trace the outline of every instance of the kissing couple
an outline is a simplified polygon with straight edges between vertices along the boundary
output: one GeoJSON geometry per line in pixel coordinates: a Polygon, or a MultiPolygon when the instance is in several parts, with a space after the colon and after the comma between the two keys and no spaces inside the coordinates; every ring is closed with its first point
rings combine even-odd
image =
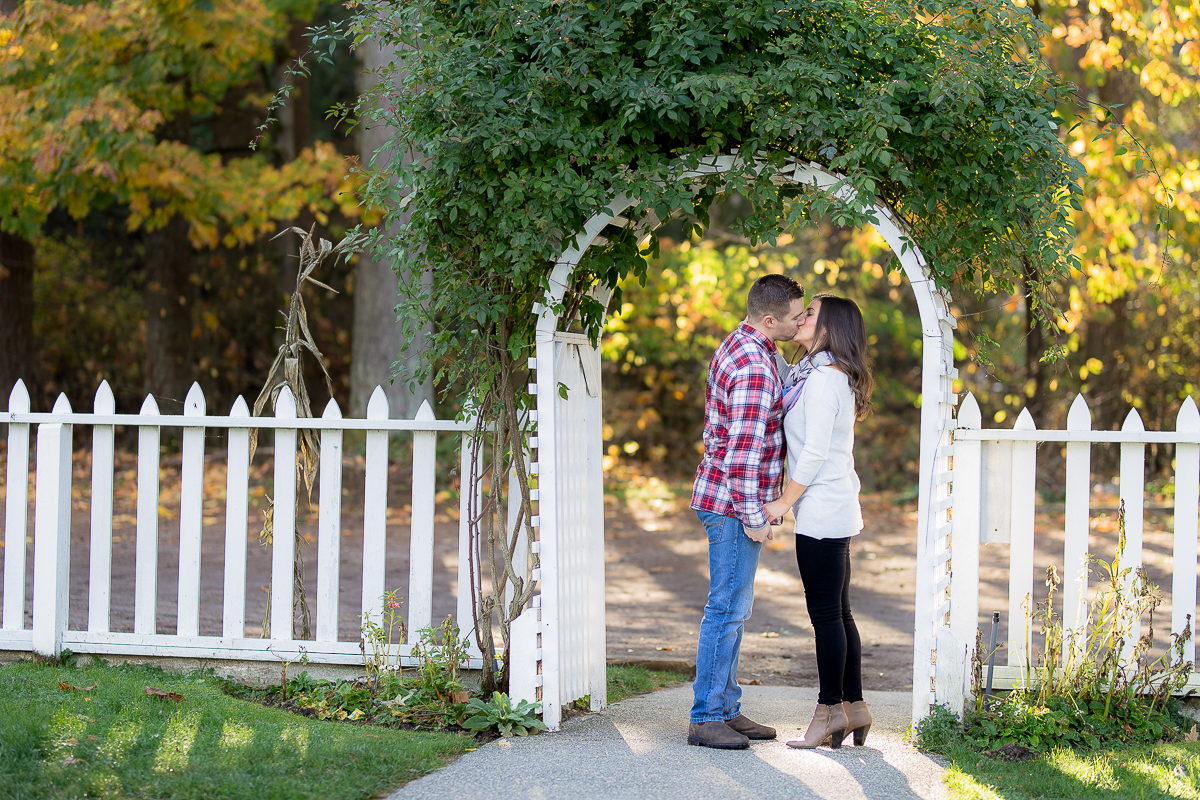
{"type": "Polygon", "coordinates": [[[688,744],[721,749],[746,749],[750,740],[776,739],[776,731],[741,714],[737,667],[745,623],[752,611],[755,576],[761,549],[789,509],[794,512],[797,563],[815,636],[819,683],[818,702],[804,737],[786,743],[793,748],[837,747],[851,734],[855,745],[864,745],[873,719],[862,696],[861,641],[850,608],[850,539],[864,528],[853,456],[854,423],[868,414],[874,381],[866,358],[867,336],[860,308],[850,299],[818,294],[805,306],[803,287],[789,276],[770,274],[758,279],[747,294],[745,318],[720,346],[711,360],[706,388],[703,460],[697,470],[691,503],[708,535],[710,588],[700,628],[688,744]],[[805,354],[792,366],[779,354],[778,343],[795,341],[805,354]],[[786,485],[780,490],[786,462],[786,485]]]}

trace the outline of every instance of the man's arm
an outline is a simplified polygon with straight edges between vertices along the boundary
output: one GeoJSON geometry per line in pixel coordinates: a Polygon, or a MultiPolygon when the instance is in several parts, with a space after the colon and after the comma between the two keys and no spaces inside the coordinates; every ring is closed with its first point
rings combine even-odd
{"type": "Polygon", "coordinates": [[[749,535],[752,530],[763,538],[750,537],[758,541],[765,540],[770,530],[760,497],[759,473],[768,422],[774,401],[773,377],[766,374],[764,370],[751,366],[737,371],[732,377],[728,390],[728,435],[724,466],[734,507],[749,535]]]}

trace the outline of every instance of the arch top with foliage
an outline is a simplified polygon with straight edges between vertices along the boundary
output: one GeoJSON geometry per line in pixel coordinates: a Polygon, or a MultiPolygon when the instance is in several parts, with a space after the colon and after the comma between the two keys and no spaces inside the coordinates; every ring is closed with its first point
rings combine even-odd
{"type": "MultiPolygon", "coordinates": [[[[600,458],[600,443],[569,429],[599,410],[585,397],[560,397],[563,384],[560,324],[574,321],[565,298],[590,247],[606,247],[608,235],[642,240],[663,222],[655,211],[638,207],[637,200],[622,193],[589,220],[556,261],[543,304],[536,305],[536,419],[534,427],[540,465],[538,489],[542,574],[541,612],[547,622],[542,628],[542,701],[548,724],[556,730],[561,708],[586,689],[587,660],[562,652],[587,638],[568,644],[556,628],[601,626],[594,638],[603,642],[602,624],[588,618],[585,607],[587,581],[572,573],[579,563],[563,551],[587,546],[589,539],[603,539],[603,524],[559,509],[578,504],[579,481],[561,473],[566,469],[587,473],[589,459],[600,458]]],[[[947,293],[938,287],[919,246],[884,202],[863,203],[842,176],[827,172],[820,165],[789,159],[770,178],[779,187],[799,186],[832,193],[841,201],[856,207],[858,214],[878,231],[897,257],[913,291],[922,323],[922,402],[917,520],[917,567],[914,612],[913,720],[925,716],[937,693],[927,688],[936,676],[935,653],[940,643],[946,651],[941,662],[951,662],[963,624],[950,627],[949,586],[937,569],[949,559],[949,485],[934,476],[950,474],[948,420],[954,415],[954,320],[949,310],[947,293]]],[[[710,157],[678,175],[678,184],[699,190],[705,181],[718,181],[748,162],[759,173],[768,166],[763,156],[750,160],[735,154],[710,157]]],[[[601,283],[593,287],[591,299],[607,309],[613,288],[601,283]]],[[[938,683],[944,691],[955,682],[944,680],[938,683]]]]}
{"type": "MultiPolygon", "coordinates": [[[[360,123],[391,125],[394,137],[367,168],[367,201],[383,208],[396,224],[377,229],[369,243],[397,266],[405,299],[398,311],[413,326],[432,321],[436,332],[425,340],[425,370],[443,385],[464,387],[463,403],[488,424],[489,469],[515,473],[516,502],[504,502],[506,481],[494,480],[473,524],[497,578],[492,596],[479,599],[477,635],[484,655],[493,653],[491,618],[498,615],[505,648],[510,624],[531,595],[530,573],[518,574],[510,546],[517,528],[531,535],[534,512],[523,459],[528,425],[527,361],[538,337],[537,306],[554,286],[547,312],[599,335],[607,299],[626,275],[644,271],[658,241],[639,242],[635,229],[681,213],[702,229],[710,205],[721,192],[739,191],[752,206],[740,229],[753,243],[817,217],[853,227],[874,220],[919,240],[927,264],[909,275],[943,288],[956,284],[980,291],[1026,291],[1032,313],[1049,326],[1056,314],[1050,286],[1072,268],[1070,208],[1079,203],[1081,168],[1060,140],[1055,105],[1071,91],[1037,55],[1044,27],[1029,11],[1006,0],[622,0],[605,4],[580,0],[437,0],[427,3],[363,0],[349,25],[356,39],[374,38],[396,58],[354,111],[360,123]],[[632,224],[587,232],[603,236],[565,273],[559,266],[570,238],[618,198],[632,224]],[[790,179],[811,164],[837,181],[805,186],[790,179]],[[729,160],[719,174],[702,174],[703,165],[737,150],[760,157],[729,160]]],[[[930,337],[946,324],[922,309],[930,337]]]]}

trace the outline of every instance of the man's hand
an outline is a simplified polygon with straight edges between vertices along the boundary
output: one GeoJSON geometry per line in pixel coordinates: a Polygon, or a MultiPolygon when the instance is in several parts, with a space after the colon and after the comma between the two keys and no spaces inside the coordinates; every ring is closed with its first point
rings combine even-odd
{"type": "Polygon", "coordinates": [[[755,529],[745,528],[746,535],[754,542],[761,543],[773,538],[771,526],[769,523],[759,528],[755,529]]]}
{"type": "Polygon", "coordinates": [[[791,507],[782,497],[763,505],[763,510],[768,520],[781,520],[790,509],[791,507]]]}

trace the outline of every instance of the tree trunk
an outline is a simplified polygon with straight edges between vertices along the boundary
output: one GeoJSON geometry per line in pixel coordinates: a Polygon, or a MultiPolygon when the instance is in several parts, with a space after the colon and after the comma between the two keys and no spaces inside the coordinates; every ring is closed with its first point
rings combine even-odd
{"type": "Polygon", "coordinates": [[[1025,338],[1026,385],[1031,380],[1034,384],[1032,395],[1027,395],[1026,406],[1038,427],[1047,427],[1049,421],[1042,416],[1045,406],[1044,389],[1044,366],[1040,360],[1045,349],[1045,340],[1044,331],[1030,308],[1032,298],[1030,292],[1033,278],[1031,265],[1026,261],[1023,265],[1026,289],[1025,338]]]}
{"type": "Polygon", "coordinates": [[[147,313],[146,327],[145,366],[146,391],[154,395],[163,411],[179,412],[191,379],[191,365],[192,287],[190,282],[192,250],[188,237],[188,224],[182,216],[174,216],[163,228],[145,234],[145,293],[147,313]]]}
{"type": "Polygon", "coordinates": [[[33,367],[34,249],[31,242],[15,234],[0,232],[0,401],[6,404],[8,395],[17,379],[24,380],[27,388],[33,389],[32,371],[33,367]]]}
{"type": "MultiPolygon", "coordinates": [[[[311,91],[311,80],[305,74],[290,75],[293,89],[286,102],[279,111],[280,133],[278,140],[279,155],[284,162],[294,161],[302,150],[310,145],[311,91]]],[[[287,310],[298,274],[300,237],[289,233],[275,241],[280,255],[279,268],[277,274],[277,294],[281,302],[281,310],[287,310]]],[[[288,38],[292,58],[300,56],[305,50],[306,44],[303,36],[306,27],[301,21],[293,21],[288,38]]],[[[298,217],[285,224],[308,230],[314,221],[311,213],[306,209],[302,209],[298,217]]],[[[280,66],[277,84],[289,79],[280,66]]],[[[277,331],[276,346],[283,342],[282,331],[277,331]]]]}
{"type": "MultiPolygon", "coordinates": [[[[392,264],[372,259],[372,254],[362,253],[354,274],[354,320],[352,336],[351,383],[351,415],[364,416],[368,400],[377,385],[382,385],[388,398],[392,417],[412,419],[423,401],[433,402],[433,386],[428,381],[409,391],[407,377],[402,377],[392,384],[393,368],[405,346],[401,325],[396,318],[395,308],[399,301],[398,279],[392,264]]],[[[366,90],[378,79],[374,73],[390,61],[390,54],[381,51],[373,41],[368,41],[359,49],[363,60],[360,89],[366,90]]],[[[387,141],[391,133],[386,125],[378,122],[360,132],[360,147],[365,165],[387,141]]],[[[420,339],[432,332],[427,326],[405,354],[405,366],[414,371],[419,363],[420,339]]]]}
{"type": "MultiPolygon", "coordinates": [[[[0,400],[7,408],[7,398],[18,378],[24,380],[28,389],[33,389],[33,317],[34,299],[33,286],[34,264],[34,249],[32,243],[18,235],[0,231],[0,400]]],[[[20,6],[20,0],[0,0],[0,17],[14,14],[20,6]]]]}

